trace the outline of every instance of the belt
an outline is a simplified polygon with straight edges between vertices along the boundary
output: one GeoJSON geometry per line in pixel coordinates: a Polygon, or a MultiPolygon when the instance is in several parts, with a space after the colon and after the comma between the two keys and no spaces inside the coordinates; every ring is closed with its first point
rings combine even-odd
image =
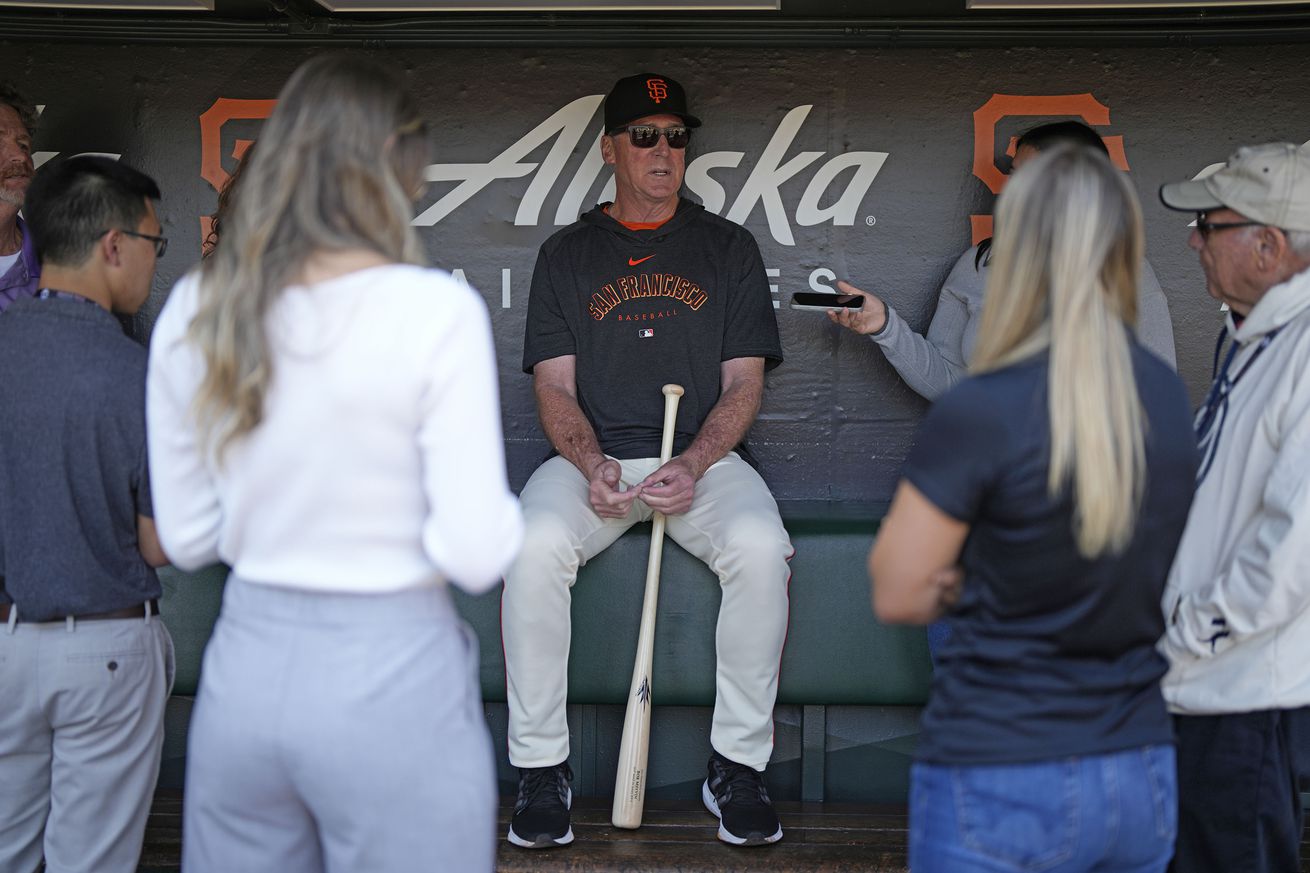
{"type": "MultiPolygon", "coordinates": [[[[160,615],[157,599],[151,599],[143,604],[91,614],[67,616],[77,622],[86,621],[113,620],[143,618],[148,615],[153,616],[160,615]]],[[[9,622],[11,610],[11,604],[0,604],[0,623],[9,622]]],[[[61,616],[45,621],[64,621],[67,617],[61,616]]],[[[17,620],[21,623],[29,623],[20,614],[17,620]]]]}

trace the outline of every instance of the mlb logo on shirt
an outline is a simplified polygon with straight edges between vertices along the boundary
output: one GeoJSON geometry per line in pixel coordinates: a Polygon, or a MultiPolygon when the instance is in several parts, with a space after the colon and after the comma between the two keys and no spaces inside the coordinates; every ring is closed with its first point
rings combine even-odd
{"type": "Polygon", "coordinates": [[[639,330],[639,337],[644,338],[648,338],[653,337],[654,333],[653,329],[648,328],[639,330]]]}

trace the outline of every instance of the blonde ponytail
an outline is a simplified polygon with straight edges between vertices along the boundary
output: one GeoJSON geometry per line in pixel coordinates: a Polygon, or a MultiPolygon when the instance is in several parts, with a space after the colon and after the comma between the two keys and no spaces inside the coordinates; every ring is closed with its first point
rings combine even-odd
{"type": "Polygon", "coordinates": [[[1143,242],[1141,208],[1125,177],[1103,156],[1083,147],[1061,146],[1044,153],[1016,173],[999,200],[996,219],[997,230],[982,319],[972,367],[975,372],[993,370],[1049,349],[1048,416],[1051,440],[1048,492],[1057,498],[1072,487],[1075,537],[1081,554],[1089,558],[1124,550],[1133,535],[1145,479],[1145,425],[1131,358],[1129,325],[1134,324],[1143,242]]]}

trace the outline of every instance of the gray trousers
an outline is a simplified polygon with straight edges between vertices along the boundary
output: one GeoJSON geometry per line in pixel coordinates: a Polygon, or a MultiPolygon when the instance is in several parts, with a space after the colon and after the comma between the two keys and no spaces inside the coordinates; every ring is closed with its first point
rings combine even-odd
{"type": "Polygon", "coordinates": [[[480,700],[475,641],[458,617],[444,588],[433,586],[386,594],[332,594],[249,583],[233,577],[227,583],[222,610],[204,657],[200,689],[190,733],[184,812],[183,869],[187,873],[414,873],[443,870],[482,873],[494,869],[496,798],[491,742],[480,700]]]}
{"type": "Polygon", "coordinates": [[[0,872],[34,873],[44,856],[46,873],[133,873],[137,869],[148,814],[160,767],[164,707],[173,682],[173,644],[162,622],[143,616],[139,619],[75,622],[68,621],[0,626],[0,872]]]}

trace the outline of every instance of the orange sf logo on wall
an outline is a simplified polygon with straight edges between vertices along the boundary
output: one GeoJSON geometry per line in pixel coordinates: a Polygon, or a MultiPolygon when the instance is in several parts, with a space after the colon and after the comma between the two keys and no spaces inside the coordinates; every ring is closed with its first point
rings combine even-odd
{"type": "MultiPolygon", "coordinates": [[[[199,117],[201,132],[201,175],[217,192],[221,191],[229,176],[223,165],[222,142],[222,128],[230,120],[263,120],[270,116],[277,102],[271,99],[236,99],[220,98],[199,117]]],[[[236,139],[230,157],[239,161],[253,141],[246,139],[236,139]]],[[[201,240],[208,238],[212,220],[210,216],[201,216],[201,240]]]]}
{"type": "MultiPolygon", "coordinates": [[[[974,151],[973,174],[985,184],[993,194],[999,194],[1007,178],[1006,174],[996,165],[995,154],[996,125],[1004,118],[1018,116],[1035,117],[1078,117],[1091,126],[1108,125],[1110,121],[1109,108],[1095,99],[1090,93],[1061,95],[1017,95],[995,94],[982,106],[974,112],[974,151]]],[[[1113,163],[1124,171],[1129,170],[1122,135],[1102,137],[1113,163]]],[[[992,235],[992,215],[972,215],[971,220],[973,245],[992,235]]],[[[1005,153],[1012,158],[1015,153],[1015,139],[1011,138],[1005,153]]]]}
{"type": "Polygon", "coordinates": [[[649,96],[657,105],[667,98],[668,94],[666,84],[663,79],[653,78],[646,81],[649,96]]]}

